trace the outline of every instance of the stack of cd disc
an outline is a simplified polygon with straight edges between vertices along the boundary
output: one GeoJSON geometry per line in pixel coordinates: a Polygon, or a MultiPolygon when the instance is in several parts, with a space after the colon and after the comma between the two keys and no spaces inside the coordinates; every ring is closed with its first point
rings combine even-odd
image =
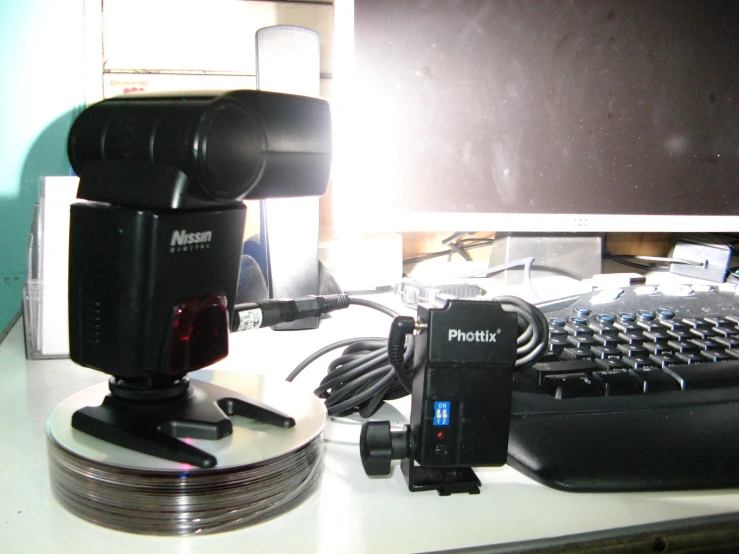
{"type": "Polygon", "coordinates": [[[81,518],[103,526],[130,532],[162,535],[214,533],[246,526],[272,518],[292,509],[308,498],[319,485],[323,469],[322,436],[326,418],[324,404],[309,392],[291,383],[243,373],[203,371],[190,375],[196,379],[212,382],[269,405],[293,417],[296,421],[295,427],[289,429],[279,428],[238,417],[233,419],[234,433],[217,441],[184,439],[217,457],[219,465],[208,470],[154,457],[108,443],[71,428],[71,415],[81,407],[100,404],[108,391],[106,383],[81,391],[61,403],[50,416],[47,426],[49,465],[53,492],[62,505],[81,518]]]}

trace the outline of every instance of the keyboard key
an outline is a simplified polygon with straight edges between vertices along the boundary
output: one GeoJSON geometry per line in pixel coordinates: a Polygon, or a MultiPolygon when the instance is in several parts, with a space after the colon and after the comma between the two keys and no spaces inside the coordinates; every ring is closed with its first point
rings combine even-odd
{"type": "Polygon", "coordinates": [[[667,332],[661,329],[655,329],[653,330],[645,330],[643,334],[646,339],[652,342],[658,343],[661,342],[666,342],[672,338],[667,332]]]}
{"type": "Polygon", "coordinates": [[[567,322],[571,324],[581,325],[586,326],[588,323],[587,317],[581,316],[582,315],[577,315],[568,318],[567,322]]]}
{"type": "Polygon", "coordinates": [[[548,352],[555,354],[559,357],[564,349],[569,346],[566,336],[561,337],[550,337],[548,343],[548,352]]]}
{"type": "Polygon", "coordinates": [[[555,345],[565,347],[571,345],[567,339],[568,335],[564,335],[556,335],[550,336],[548,341],[550,345],[555,345]]]}
{"type": "Polygon", "coordinates": [[[616,348],[626,356],[634,357],[637,356],[648,356],[649,352],[643,345],[643,344],[618,344],[616,348]]]}
{"type": "Polygon", "coordinates": [[[587,397],[602,396],[602,391],[598,385],[591,376],[583,373],[575,373],[567,375],[549,375],[545,377],[542,385],[543,389],[551,394],[558,399],[562,399],[582,397],[587,397]]]}
{"type": "Polygon", "coordinates": [[[618,335],[623,342],[627,344],[637,344],[641,345],[646,340],[644,336],[641,332],[635,332],[623,332],[618,335]]]}
{"type": "Polygon", "coordinates": [[[687,365],[683,365],[668,367],[664,371],[674,377],[679,383],[683,390],[690,390],[725,387],[735,386],[739,386],[739,360],[716,363],[709,362],[687,365]]]}
{"type": "Polygon", "coordinates": [[[704,318],[712,327],[733,327],[734,323],[728,319],[724,317],[720,316],[707,316],[704,318]]]}
{"type": "Polygon", "coordinates": [[[739,338],[729,337],[724,337],[717,336],[713,340],[728,349],[739,349],[739,338]]]}
{"type": "Polygon", "coordinates": [[[719,334],[711,327],[706,327],[704,328],[699,328],[689,329],[689,332],[696,337],[705,340],[713,337],[719,334]]]}
{"type": "Polygon", "coordinates": [[[710,327],[710,324],[702,318],[695,318],[687,317],[682,319],[683,322],[693,329],[697,329],[710,327]]]}
{"type": "Polygon", "coordinates": [[[591,336],[594,334],[594,330],[590,328],[587,324],[574,323],[570,322],[565,326],[565,330],[572,336],[579,336],[584,335],[591,336]]]}
{"type": "Polygon", "coordinates": [[[674,378],[663,371],[658,369],[633,369],[632,372],[641,380],[642,392],[647,394],[654,393],[669,392],[681,389],[678,383],[674,378]]]}
{"type": "Polygon", "coordinates": [[[675,317],[675,312],[668,308],[658,308],[656,311],[659,320],[663,322],[663,323],[675,317]]]}
{"type": "Polygon", "coordinates": [[[555,336],[565,336],[568,334],[566,330],[562,327],[554,327],[550,326],[549,331],[549,335],[550,337],[555,336]]]}
{"type": "Polygon", "coordinates": [[[596,320],[591,322],[588,326],[597,334],[616,334],[619,332],[614,325],[610,322],[601,322],[596,320]]]}
{"type": "Polygon", "coordinates": [[[602,334],[597,334],[593,336],[594,340],[601,345],[605,347],[608,346],[616,346],[622,342],[617,334],[609,333],[604,333],[602,334]]]}
{"type": "Polygon", "coordinates": [[[595,355],[589,348],[580,348],[573,347],[569,348],[565,348],[562,352],[562,358],[565,360],[578,360],[583,359],[590,360],[594,359],[595,355]]]}
{"type": "Polygon", "coordinates": [[[597,359],[618,358],[620,359],[622,357],[622,353],[616,347],[610,346],[597,346],[597,345],[590,348],[593,353],[597,359]]]}
{"type": "Polygon", "coordinates": [[[723,350],[723,345],[715,341],[708,339],[694,339],[689,342],[697,346],[701,350],[707,351],[716,350],[723,350]]]}
{"type": "Polygon", "coordinates": [[[673,349],[674,352],[678,353],[683,353],[694,352],[696,353],[701,349],[691,341],[668,341],[668,346],[673,349]]]}
{"type": "Polygon", "coordinates": [[[627,365],[633,369],[653,368],[656,369],[655,364],[647,355],[642,356],[628,356],[621,358],[627,365]]]}
{"type": "Polygon", "coordinates": [[[688,326],[684,323],[679,320],[667,319],[659,320],[661,324],[671,330],[685,330],[688,326]]]}
{"type": "Polygon", "coordinates": [[[645,310],[639,309],[636,314],[638,321],[644,322],[648,321],[652,321],[656,319],[656,315],[653,311],[649,310],[645,310]]]}
{"type": "Polygon", "coordinates": [[[733,359],[731,355],[727,354],[724,350],[710,350],[708,351],[701,351],[700,353],[703,357],[708,359],[714,362],[724,361],[733,359]]]}
{"type": "Polygon", "coordinates": [[[720,336],[730,338],[736,338],[739,334],[739,329],[735,326],[730,327],[714,327],[713,329],[716,335],[716,336],[720,336]]]}
{"type": "Polygon", "coordinates": [[[674,353],[673,349],[666,343],[644,342],[643,347],[652,354],[661,355],[666,354],[670,354],[674,353]]]}
{"type": "Polygon", "coordinates": [[[697,352],[692,352],[676,353],[675,356],[683,362],[689,364],[706,362],[706,358],[702,354],[701,352],[695,351],[697,352]]]}
{"type": "Polygon", "coordinates": [[[649,355],[652,360],[658,367],[663,368],[667,367],[671,365],[676,365],[682,363],[680,359],[673,355],[669,354],[665,354],[661,355],[649,355]]]}
{"type": "Polygon", "coordinates": [[[594,322],[598,324],[605,325],[612,325],[615,321],[615,317],[610,314],[606,314],[598,313],[594,318],[594,322]]]}
{"type": "Polygon", "coordinates": [[[677,329],[673,329],[667,332],[674,339],[682,341],[686,341],[696,337],[686,329],[688,328],[681,328],[677,329]]]}
{"type": "Polygon", "coordinates": [[[588,348],[597,343],[592,335],[579,335],[577,336],[568,336],[567,341],[572,345],[578,348],[588,348]]]}
{"type": "Polygon", "coordinates": [[[620,370],[628,368],[626,364],[622,359],[618,358],[606,358],[604,359],[598,359],[594,360],[597,365],[606,370],[620,370]]]}
{"type": "Polygon", "coordinates": [[[645,321],[640,321],[636,324],[643,330],[652,332],[655,331],[665,331],[665,328],[659,320],[649,320],[645,321]]]}
{"type": "Polygon", "coordinates": [[[642,329],[635,322],[618,320],[614,323],[614,327],[621,332],[625,333],[636,332],[640,332],[642,329]]]}
{"type": "Polygon", "coordinates": [[[593,373],[593,378],[601,381],[604,392],[606,396],[610,396],[634,394],[639,394],[643,391],[640,383],[636,378],[634,374],[627,370],[619,370],[615,367],[613,370],[603,371],[598,371],[593,373]]]}
{"type": "Polygon", "coordinates": [[[623,324],[628,324],[635,323],[637,319],[636,314],[629,312],[619,312],[616,316],[617,322],[623,324]]]}
{"type": "Polygon", "coordinates": [[[539,362],[523,370],[524,374],[531,378],[541,387],[544,379],[547,375],[556,375],[578,373],[588,373],[600,369],[593,361],[587,360],[572,360],[568,361],[539,362]]]}

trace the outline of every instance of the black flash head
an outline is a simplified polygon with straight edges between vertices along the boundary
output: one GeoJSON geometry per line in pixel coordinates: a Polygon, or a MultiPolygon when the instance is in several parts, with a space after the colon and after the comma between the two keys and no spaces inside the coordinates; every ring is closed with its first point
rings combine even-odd
{"type": "Polygon", "coordinates": [[[73,168],[80,177],[79,198],[142,208],[193,209],[247,199],[322,195],[326,189],[330,169],[332,142],[330,110],[326,101],[316,98],[252,90],[238,90],[225,93],[171,93],[163,95],[132,94],[105,100],[89,107],[75,120],[68,138],[68,154],[73,168]]]}
{"type": "Polygon", "coordinates": [[[261,91],[239,90],[223,93],[170,93],[162,95],[127,95],[95,103],[79,115],[69,132],[68,153],[73,168],[80,177],[77,197],[87,201],[73,204],[70,211],[70,256],[69,279],[70,355],[75,362],[127,380],[172,380],[227,356],[229,322],[233,314],[243,243],[245,208],[242,199],[252,199],[322,195],[327,187],[331,156],[331,126],[329,105],[322,99],[261,91]]]}

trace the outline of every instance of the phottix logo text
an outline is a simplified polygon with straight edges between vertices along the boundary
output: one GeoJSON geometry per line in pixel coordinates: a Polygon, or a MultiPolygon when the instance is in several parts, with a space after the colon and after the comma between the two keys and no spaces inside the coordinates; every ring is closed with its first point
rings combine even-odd
{"type": "Polygon", "coordinates": [[[464,331],[460,329],[449,329],[448,334],[448,341],[467,342],[489,343],[490,342],[497,343],[497,337],[502,330],[499,329],[494,332],[487,330],[464,331]]]}

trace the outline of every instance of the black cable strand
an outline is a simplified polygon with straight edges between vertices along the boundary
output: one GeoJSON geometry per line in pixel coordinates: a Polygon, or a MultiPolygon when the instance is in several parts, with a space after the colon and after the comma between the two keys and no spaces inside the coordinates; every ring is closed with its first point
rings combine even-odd
{"type": "Polygon", "coordinates": [[[455,253],[462,257],[466,261],[472,261],[471,256],[462,248],[455,243],[449,244],[450,252],[447,259],[450,260],[455,253]]]}
{"type": "Polygon", "coordinates": [[[515,367],[520,369],[532,364],[543,354],[547,347],[549,330],[548,321],[540,309],[517,297],[509,296],[501,296],[493,299],[501,304],[503,310],[517,314],[520,332],[517,341],[517,356],[515,367]]]}
{"type": "MultiPolygon", "coordinates": [[[[381,405],[381,401],[397,399],[408,394],[398,375],[398,370],[388,363],[387,340],[385,344],[373,350],[360,351],[348,354],[344,351],[341,358],[330,363],[329,372],[323,379],[314,393],[324,400],[329,415],[337,415],[352,411],[366,412],[365,408],[371,405],[376,407],[365,417],[369,417],[381,405]]],[[[409,382],[412,362],[414,341],[413,336],[408,336],[406,342],[403,366],[409,382]]]]}
{"type": "Polygon", "coordinates": [[[701,267],[704,265],[700,262],[675,258],[634,255],[620,255],[614,254],[605,249],[601,249],[604,258],[613,260],[624,265],[632,267],[640,270],[653,271],[669,271],[670,267],[663,264],[672,264],[687,265],[701,267]],[[631,261],[635,259],[653,263],[642,263],[631,261]]]}
{"type": "Polygon", "coordinates": [[[374,309],[392,317],[398,316],[399,314],[393,310],[379,303],[372,301],[360,298],[353,297],[349,297],[349,305],[356,305],[368,307],[374,309]]]}
{"type": "MultiPolygon", "coordinates": [[[[287,380],[292,381],[309,365],[327,353],[340,348],[344,348],[340,356],[329,364],[327,374],[313,393],[324,399],[328,414],[332,416],[345,415],[358,410],[363,418],[367,418],[374,414],[383,401],[400,398],[408,394],[403,382],[410,383],[415,340],[412,335],[406,337],[403,355],[402,374],[388,362],[388,340],[384,337],[363,337],[338,341],[319,350],[304,360],[288,375],[287,380]]],[[[381,304],[361,298],[349,297],[349,304],[372,308],[394,318],[398,316],[397,312],[381,304]]]]}
{"type": "Polygon", "coordinates": [[[374,415],[384,401],[383,399],[387,392],[392,387],[392,378],[389,373],[382,381],[382,385],[379,389],[378,392],[368,399],[359,410],[360,417],[367,419],[374,415]]]}
{"type": "MultiPolygon", "coordinates": [[[[456,243],[457,247],[465,251],[465,252],[473,249],[491,246],[495,239],[477,238],[469,238],[467,239],[462,239],[456,243]],[[471,245],[466,243],[474,241],[471,245]]],[[[418,263],[439,257],[447,256],[453,253],[452,248],[447,250],[439,251],[421,255],[420,256],[403,260],[403,265],[408,265],[418,263]]]]}
{"type": "Polygon", "coordinates": [[[392,375],[387,365],[379,367],[372,370],[349,382],[343,386],[333,389],[329,394],[325,393],[320,397],[325,398],[326,409],[336,413],[343,410],[339,407],[345,405],[347,401],[351,400],[354,406],[360,404],[383,388],[384,383],[378,383],[378,381],[392,375]]]}
{"type": "Polygon", "coordinates": [[[286,379],[288,381],[292,381],[309,365],[324,355],[339,348],[351,345],[359,341],[383,341],[386,339],[379,337],[365,337],[361,338],[353,338],[341,340],[326,346],[315,352],[303,361],[290,373],[286,379]]]}
{"type": "Polygon", "coordinates": [[[353,379],[360,378],[367,372],[377,367],[378,361],[383,360],[387,357],[387,348],[383,347],[373,352],[362,355],[358,357],[346,355],[330,364],[328,375],[322,380],[320,386],[313,392],[318,396],[322,396],[329,390],[333,389],[343,384],[352,382],[353,379]]]}
{"type": "Polygon", "coordinates": [[[368,418],[372,416],[379,408],[381,401],[385,399],[384,394],[391,380],[395,378],[395,373],[388,373],[370,390],[358,394],[353,398],[341,403],[333,405],[329,411],[329,415],[341,416],[355,411],[359,405],[366,404],[366,406],[358,408],[361,417],[368,418]]]}
{"type": "Polygon", "coordinates": [[[446,245],[453,242],[457,242],[461,239],[467,235],[474,234],[470,232],[456,232],[448,237],[442,239],[441,244],[446,245]]]}

